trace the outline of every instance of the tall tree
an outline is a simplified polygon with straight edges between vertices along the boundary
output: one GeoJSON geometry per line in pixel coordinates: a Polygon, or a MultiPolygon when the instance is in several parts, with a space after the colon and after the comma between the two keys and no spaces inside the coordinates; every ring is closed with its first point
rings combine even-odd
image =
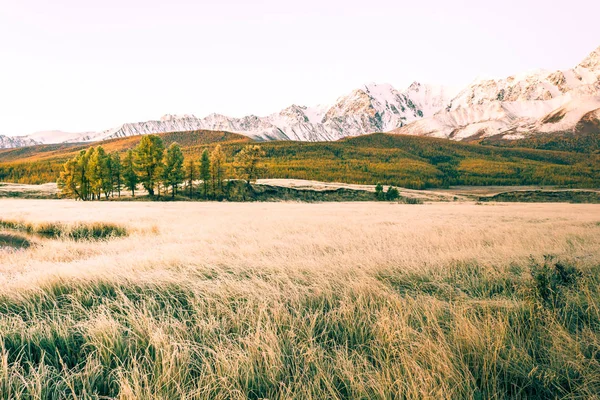
{"type": "Polygon", "coordinates": [[[263,165],[262,160],[265,155],[265,153],[259,145],[248,145],[235,155],[235,165],[239,178],[244,179],[248,186],[253,181],[259,178],[261,174],[263,174],[265,169],[263,165]]]}
{"type": "Polygon", "coordinates": [[[60,173],[57,183],[59,189],[62,197],[75,197],[82,200],[86,200],[83,196],[81,192],[82,187],[81,182],[78,178],[80,177],[78,169],[78,165],[77,158],[69,160],[63,165],[63,169],[60,173]]]}
{"type": "Polygon", "coordinates": [[[106,177],[108,173],[107,169],[106,154],[102,146],[97,146],[90,156],[88,164],[88,177],[90,184],[90,188],[92,195],[92,200],[97,199],[99,200],[103,190],[107,188],[106,183],[106,177]]]}
{"type": "Polygon", "coordinates": [[[194,179],[196,178],[197,174],[197,167],[195,162],[191,157],[187,162],[185,166],[185,173],[187,184],[188,194],[191,199],[193,196],[193,187],[194,179]]]}
{"type": "Polygon", "coordinates": [[[111,154],[112,162],[112,178],[113,188],[116,189],[119,198],[121,197],[122,177],[123,177],[122,170],[122,166],[121,159],[119,153],[115,152],[111,154]]]}
{"type": "Polygon", "coordinates": [[[203,182],[203,193],[205,200],[208,196],[208,190],[209,184],[211,177],[211,169],[210,156],[208,150],[204,149],[202,153],[200,165],[200,177],[203,182]]]}
{"type": "Polygon", "coordinates": [[[218,144],[213,150],[211,154],[210,161],[210,165],[212,182],[212,186],[213,196],[218,197],[223,195],[223,183],[225,171],[224,168],[225,159],[225,155],[220,145],[218,144]]]}
{"type": "Polygon", "coordinates": [[[136,148],[135,159],[136,170],[138,171],[140,181],[144,187],[148,192],[150,196],[154,196],[154,190],[160,179],[163,165],[164,147],[163,141],[159,136],[153,135],[147,135],[142,137],[139,144],[136,148]]]}
{"type": "Polygon", "coordinates": [[[103,159],[101,173],[102,171],[102,191],[104,194],[106,199],[113,194],[114,190],[114,181],[113,179],[114,175],[114,171],[113,160],[111,154],[105,152],[103,159]]]}
{"type": "Polygon", "coordinates": [[[126,155],[124,165],[123,176],[125,183],[126,188],[131,191],[133,197],[135,197],[135,191],[138,181],[138,177],[136,173],[134,157],[134,152],[131,150],[129,150],[126,155]]]}
{"type": "Polygon", "coordinates": [[[163,182],[166,187],[171,187],[173,199],[177,193],[178,186],[184,182],[184,172],[183,168],[184,158],[180,147],[178,143],[173,143],[168,147],[165,159],[163,174],[163,182]]]}
{"type": "Polygon", "coordinates": [[[95,147],[91,147],[86,151],[82,150],[77,160],[78,166],[78,172],[80,175],[79,180],[82,185],[81,194],[82,192],[82,198],[86,200],[93,200],[93,195],[92,186],[90,180],[90,160],[96,151],[95,147]]]}
{"type": "Polygon", "coordinates": [[[87,175],[89,155],[92,151],[81,150],[79,154],[64,164],[57,183],[61,191],[61,196],[68,197],[75,197],[85,201],[89,199],[89,185],[87,175]]]}

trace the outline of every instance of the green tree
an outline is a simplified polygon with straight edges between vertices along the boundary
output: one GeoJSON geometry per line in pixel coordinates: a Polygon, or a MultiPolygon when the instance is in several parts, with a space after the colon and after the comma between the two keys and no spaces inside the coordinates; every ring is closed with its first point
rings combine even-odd
{"type": "Polygon", "coordinates": [[[260,175],[264,173],[264,167],[262,164],[262,160],[265,155],[265,153],[259,145],[246,145],[241,151],[236,154],[235,161],[235,166],[239,178],[245,180],[248,185],[260,177],[260,175]]]}
{"type": "Polygon", "coordinates": [[[397,200],[400,196],[399,197],[399,192],[397,188],[390,186],[389,186],[385,196],[386,200],[391,201],[397,200]]]}
{"type": "Polygon", "coordinates": [[[383,186],[379,183],[378,182],[375,188],[375,196],[376,200],[381,201],[385,199],[385,196],[383,186]]]}
{"type": "Polygon", "coordinates": [[[123,176],[121,159],[119,154],[115,152],[111,154],[112,164],[112,179],[113,189],[116,189],[119,199],[121,196],[121,192],[123,176]]]}
{"type": "Polygon", "coordinates": [[[166,187],[171,187],[172,197],[174,198],[177,193],[178,186],[183,183],[185,177],[183,168],[184,160],[183,154],[178,143],[173,143],[168,147],[165,159],[163,174],[163,182],[166,187]]]}
{"type": "Polygon", "coordinates": [[[212,184],[212,192],[214,197],[217,198],[222,196],[224,192],[223,189],[223,185],[225,170],[224,164],[225,162],[225,155],[219,143],[213,150],[211,154],[210,161],[212,184]]]}
{"type": "Polygon", "coordinates": [[[210,156],[208,150],[204,149],[202,153],[200,164],[200,177],[203,182],[203,195],[205,199],[208,197],[208,191],[209,183],[211,179],[211,169],[210,156]]]}
{"type": "Polygon", "coordinates": [[[162,140],[159,136],[153,135],[147,135],[142,137],[139,144],[136,148],[135,155],[135,166],[141,183],[148,192],[150,196],[154,196],[155,191],[154,190],[161,177],[162,168],[163,168],[164,145],[162,140]]]}
{"type": "Polygon", "coordinates": [[[135,191],[138,181],[138,177],[136,171],[134,157],[134,152],[131,150],[129,150],[126,155],[124,165],[123,176],[125,183],[126,188],[131,191],[133,197],[135,197],[135,191]]]}
{"type": "Polygon", "coordinates": [[[197,174],[197,167],[195,162],[191,157],[187,162],[185,166],[185,173],[189,197],[192,198],[193,196],[193,184],[197,174]]]}
{"type": "Polygon", "coordinates": [[[105,153],[102,161],[102,171],[101,169],[102,177],[102,191],[104,194],[106,199],[113,194],[114,190],[114,170],[113,159],[110,153],[105,153]]]}

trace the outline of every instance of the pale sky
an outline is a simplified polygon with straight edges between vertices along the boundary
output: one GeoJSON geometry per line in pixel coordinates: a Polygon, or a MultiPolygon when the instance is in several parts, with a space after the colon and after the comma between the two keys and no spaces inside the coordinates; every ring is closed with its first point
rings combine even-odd
{"type": "Polygon", "coordinates": [[[414,81],[462,86],[479,76],[502,77],[536,68],[563,69],[573,67],[600,44],[600,1],[594,0],[507,0],[492,2],[481,0],[303,0],[221,0],[217,1],[147,0],[0,0],[0,134],[16,135],[54,129],[75,132],[105,130],[123,123],[157,119],[168,113],[177,114],[190,113],[200,117],[215,112],[237,117],[250,114],[267,115],[293,104],[312,105],[330,102],[367,82],[390,83],[401,90],[414,81]]]}

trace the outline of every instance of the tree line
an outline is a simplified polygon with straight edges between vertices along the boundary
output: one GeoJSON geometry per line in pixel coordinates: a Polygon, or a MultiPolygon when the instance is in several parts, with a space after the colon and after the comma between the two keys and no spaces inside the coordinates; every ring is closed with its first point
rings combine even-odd
{"type": "Polygon", "coordinates": [[[178,195],[186,195],[191,198],[214,199],[218,200],[227,199],[234,189],[238,197],[245,199],[247,190],[252,190],[251,183],[265,173],[263,162],[264,152],[259,145],[247,145],[234,155],[233,170],[225,167],[226,156],[219,144],[210,152],[205,148],[198,161],[191,157],[186,160],[178,143],[173,143],[166,148],[161,138],[155,134],[142,137],[137,147],[128,151],[123,160],[118,152],[107,153],[102,146],[91,147],[64,163],[58,181],[61,196],[85,200],[99,200],[103,198],[120,197],[123,189],[130,191],[132,197],[136,197],[136,190],[140,184],[152,198],[170,194],[173,199],[178,195]],[[245,185],[234,185],[233,181],[241,181],[245,185]],[[199,185],[194,185],[199,180],[199,185]]]}
{"type": "MultiPolygon", "coordinates": [[[[269,178],[301,179],[373,185],[377,182],[387,185],[417,189],[463,185],[558,185],[568,187],[598,187],[600,183],[600,156],[596,154],[585,154],[484,146],[437,139],[397,135],[373,134],[336,142],[318,143],[282,142],[274,141],[259,144],[266,153],[262,164],[267,166],[269,178]]],[[[57,181],[66,159],[72,157],[80,151],[67,148],[55,149],[52,144],[31,148],[0,151],[0,181],[19,183],[37,184],[57,181]]],[[[251,143],[231,134],[224,136],[220,132],[195,132],[160,134],[165,143],[179,142],[186,157],[185,171],[189,157],[193,157],[198,170],[203,150],[208,148],[209,156],[217,143],[222,147],[226,161],[224,168],[226,175],[236,177],[235,156],[243,146],[251,143]]],[[[126,138],[104,146],[130,147],[131,138],[126,138]]],[[[224,190],[237,189],[241,182],[230,183],[226,179],[224,190]]],[[[180,194],[189,195],[188,184],[180,186],[180,194]]],[[[205,195],[200,182],[198,191],[193,197],[205,195]]],[[[209,197],[213,183],[208,180],[209,197]]]]}

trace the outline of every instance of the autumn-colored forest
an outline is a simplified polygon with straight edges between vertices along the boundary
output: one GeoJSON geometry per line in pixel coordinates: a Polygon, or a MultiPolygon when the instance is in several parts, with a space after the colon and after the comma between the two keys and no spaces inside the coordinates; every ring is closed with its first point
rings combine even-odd
{"type": "MultiPolygon", "coordinates": [[[[266,142],[261,144],[266,156],[264,161],[269,178],[290,178],[365,184],[381,183],[417,189],[455,185],[556,185],[568,187],[600,187],[600,155],[591,153],[556,151],[453,142],[449,140],[377,133],[333,142],[266,142]]],[[[0,150],[0,181],[35,184],[56,181],[65,162],[92,144],[60,144],[36,146],[16,149],[0,150]]],[[[160,134],[166,146],[176,142],[180,144],[186,159],[190,157],[198,160],[204,149],[212,150],[217,143],[221,144],[226,157],[226,168],[231,167],[235,154],[252,140],[243,136],[227,132],[196,131],[160,134]]],[[[135,147],[141,141],[139,136],[101,142],[107,152],[124,152],[135,147]]]]}

